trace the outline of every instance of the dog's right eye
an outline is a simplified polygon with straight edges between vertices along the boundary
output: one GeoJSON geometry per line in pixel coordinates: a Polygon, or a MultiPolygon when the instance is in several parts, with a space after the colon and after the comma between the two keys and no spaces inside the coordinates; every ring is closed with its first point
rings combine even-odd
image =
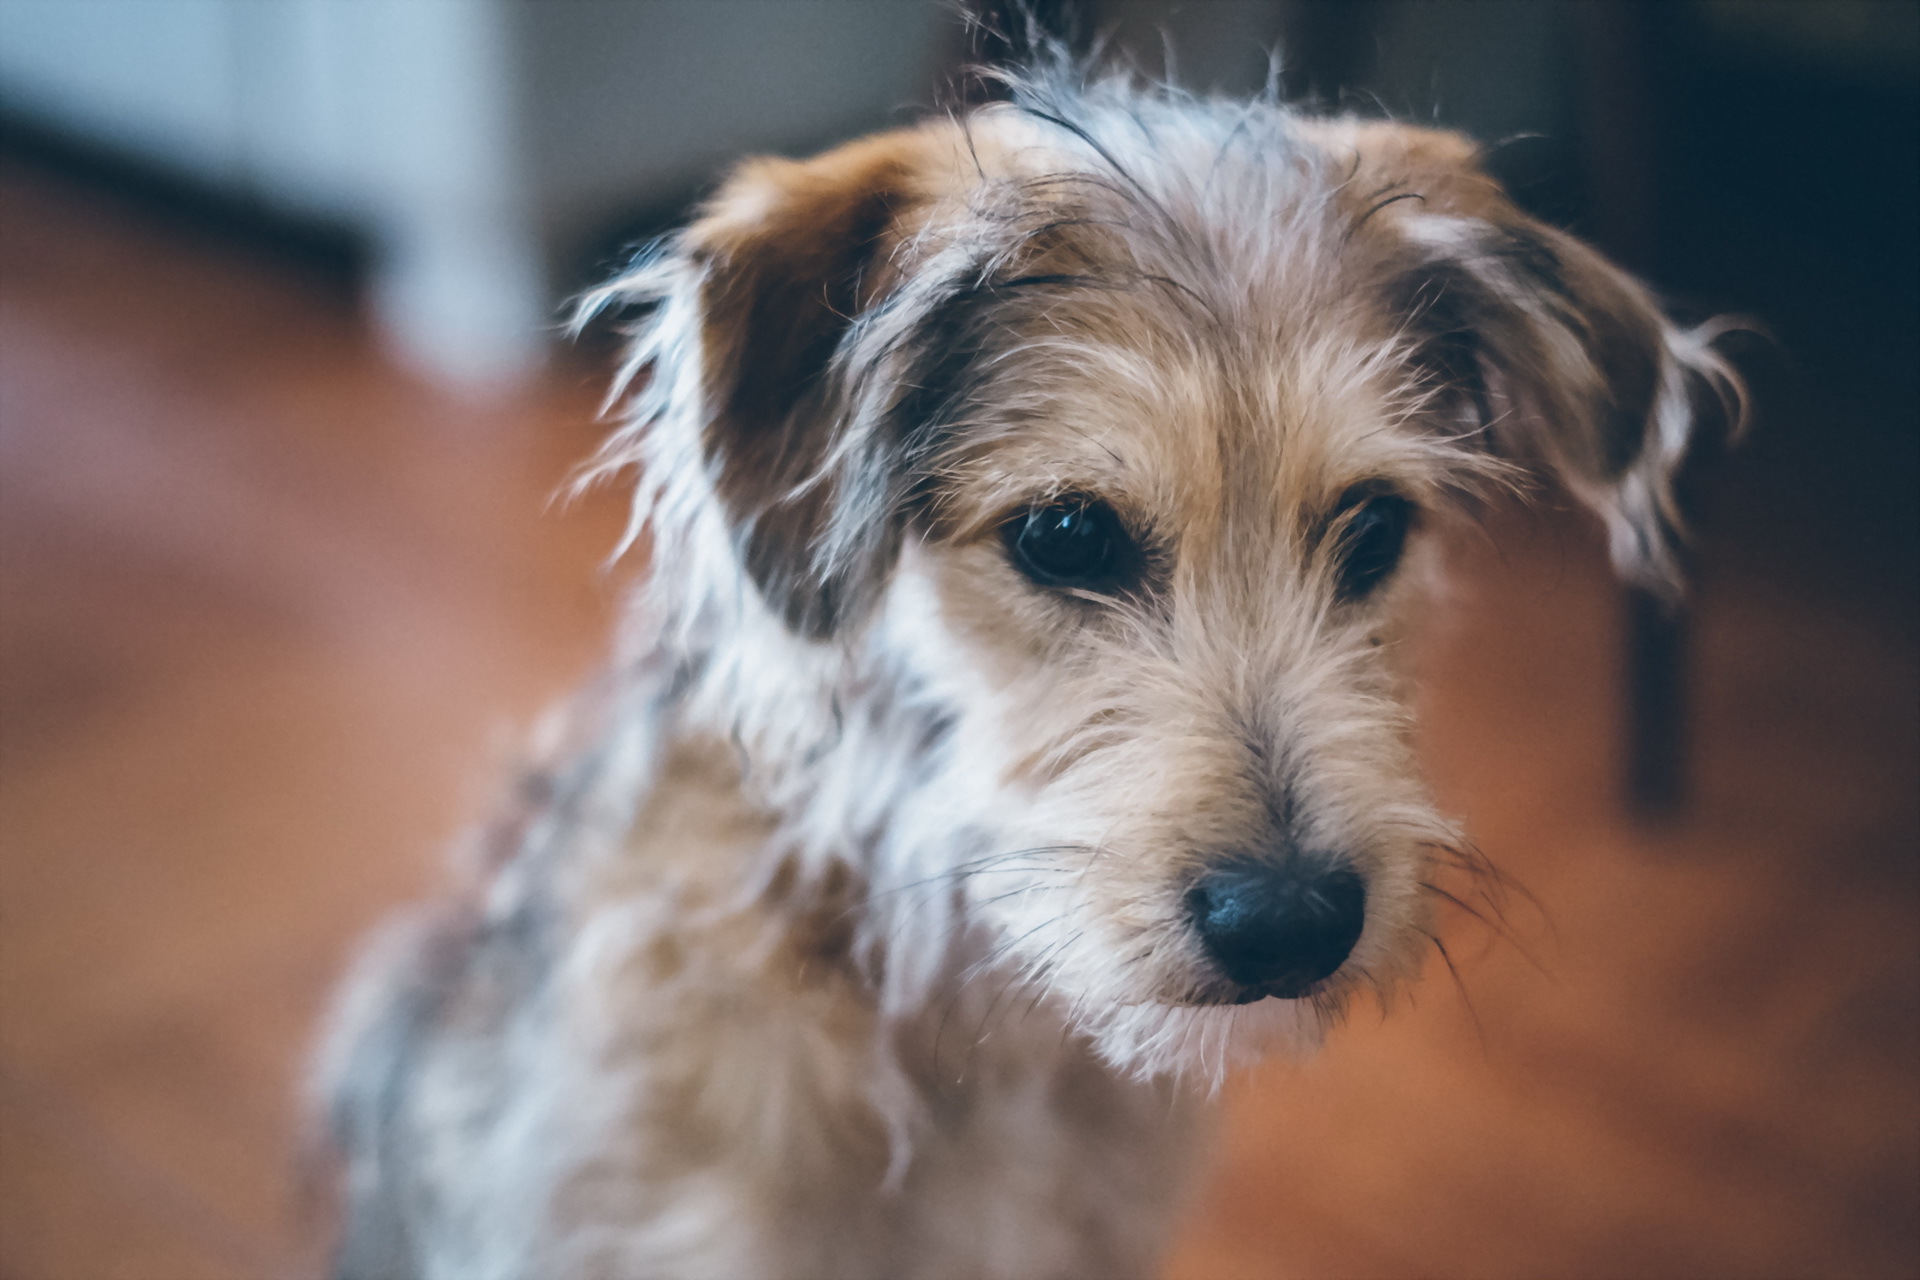
{"type": "Polygon", "coordinates": [[[1126,585],[1136,575],[1140,552],[1119,517],[1106,502],[1083,496],[1071,496],[1031,509],[1009,521],[1002,530],[1011,560],[1028,578],[1044,586],[1112,592],[1126,585]]]}
{"type": "Polygon", "coordinates": [[[1339,535],[1339,593],[1351,601],[1369,595],[1395,570],[1402,555],[1412,517],[1412,505],[1395,493],[1359,491],[1350,494],[1343,502],[1344,526],[1339,535]]]}

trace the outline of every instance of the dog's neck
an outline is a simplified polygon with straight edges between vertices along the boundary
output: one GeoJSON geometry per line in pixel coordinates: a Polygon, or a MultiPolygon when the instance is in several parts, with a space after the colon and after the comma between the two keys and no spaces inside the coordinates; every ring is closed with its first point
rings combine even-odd
{"type": "MultiPolygon", "coordinates": [[[[831,893],[855,921],[855,945],[871,959],[881,1007],[904,1011],[925,1004],[937,990],[976,976],[993,945],[967,916],[963,879],[969,869],[999,852],[1010,837],[989,820],[1006,802],[992,791],[998,771],[981,767],[979,739],[992,731],[978,714],[968,722],[955,707],[984,701],[976,694],[963,702],[949,685],[964,677],[957,663],[936,674],[909,664],[900,629],[927,626],[924,600],[892,600],[852,638],[822,643],[795,637],[756,599],[698,591],[698,582],[654,583],[636,616],[649,621],[630,630],[629,669],[638,672],[660,736],[725,743],[735,760],[743,799],[769,816],[774,832],[748,874],[751,889],[781,877],[831,893]],[[845,901],[850,877],[856,898],[845,901]]],[[[911,650],[924,653],[924,634],[911,650]]]]}

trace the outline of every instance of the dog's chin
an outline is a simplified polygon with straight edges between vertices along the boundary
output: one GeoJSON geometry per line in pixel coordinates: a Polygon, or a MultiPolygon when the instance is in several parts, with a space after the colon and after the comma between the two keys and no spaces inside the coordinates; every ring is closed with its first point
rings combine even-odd
{"type": "Polygon", "coordinates": [[[1139,1077],[1173,1077],[1214,1089],[1230,1071],[1270,1056],[1306,1057],[1318,1050],[1340,1009],[1336,983],[1325,983],[1292,998],[1279,998],[1257,988],[1225,987],[1181,1002],[1154,1001],[1110,1006],[1093,1015],[1080,1005],[1082,1027],[1104,1059],[1117,1069],[1139,1077]]]}

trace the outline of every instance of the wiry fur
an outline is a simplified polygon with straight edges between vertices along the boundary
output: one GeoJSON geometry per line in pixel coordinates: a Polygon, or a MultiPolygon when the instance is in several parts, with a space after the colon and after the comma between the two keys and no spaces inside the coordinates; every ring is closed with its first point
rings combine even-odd
{"type": "Polygon", "coordinates": [[[1250,1054],[1310,1048],[1360,990],[1389,991],[1419,967],[1437,876],[1468,861],[1453,825],[1431,808],[1411,764],[1393,638],[1435,550],[1417,527],[1406,568],[1375,597],[1349,601],[1335,590],[1343,493],[1388,485],[1437,522],[1483,487],[1547,468],[1609,521],[1624,572],[1671,583],[1672,473],[1699,406],[1735,386],[1700,336],[1670,327],[1642,289],[1575,241],[1517,212],[1456,135],[1392,126],[1039,75],[1010,104],[868,140],[812,161],[745,164],[689,229],[646,254],[588,305],[640,309],[620,428],[598,466],[637,477],[634,527],[655,549],[611,676],[579,704],[515,822],[502,824],[476,901],[404,927],[352,989],[323,1069],[348,1172],[347,1278],[1137,1276],[1151,1269],[1205,1093],[1250,1054]],[[1271,848],[1343,856],[1367,881],[1367,925],[1349,961],[1310,997],[1235,1005],[1182,908],[1184,887],[1220,857],[1271,848]],[[1151,563],[1138,589],[1114,598],[1036,588],[1011,567],[997,531],[1012,513],[1068,492],[1100,494],[1139,531],[1151,563]]]}

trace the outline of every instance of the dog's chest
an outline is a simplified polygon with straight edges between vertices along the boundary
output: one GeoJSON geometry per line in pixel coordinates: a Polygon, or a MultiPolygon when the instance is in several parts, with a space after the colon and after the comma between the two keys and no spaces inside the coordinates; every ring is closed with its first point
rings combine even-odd
{"type": "Polygon", "coordinates": [[[1051,1008],[1008,993],[1005,974],[977,973],[902,1017],[882,1019],[866,978],[822,942],[822,930],[728,893],[751,880],[772,826],[742,802],[717,751],[669,756],[620,860],[587,895],[575,929],[562,1015],[572,1045],[572,1171],[557,1194],[569,1267],[590,1274],[679,1257],[692,1274],[877,1277],[1144,1275],[1157,1253],[1196,1129],[1197,1103],[1161,1084],[1142,1084],[1105,1069],[1051,1008]]]}

